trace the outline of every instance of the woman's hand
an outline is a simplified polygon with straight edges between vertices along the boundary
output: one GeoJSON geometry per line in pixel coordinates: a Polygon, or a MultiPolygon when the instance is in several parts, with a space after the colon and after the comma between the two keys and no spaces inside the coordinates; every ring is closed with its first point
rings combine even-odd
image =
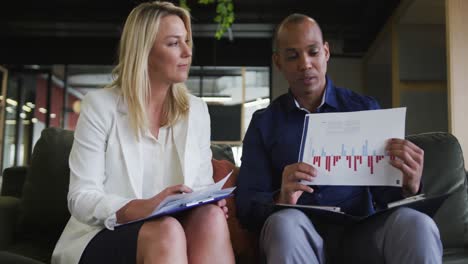
{"type": "MultiPolygon", "coordinates": [[[[176,194],[185,193],[191,193],[193,190],[185,185],[181,184],[165,188],[162,192],[161,192],[149,199],[156,206],[153,206],[151,212],[155,208],[168,196],[176,194]]],[[[148,214],[151,213],[150,211],[148,214]]]]}
{"type": "Polygon", "coordinates": [[[155,208],[169,195],[184,193],[189,193],[193,190],[182,184],[171,186],[166,188],[162,191],[156,195],[148,199],[137,199],[133,200],[128,203],[123,207],[116,212],[117,219],[117,223],[124,223],[143,218],[147,216],[152,213],[155,208]]]}
{"type": "Polygon", "coordinates": [[[225,216],[227,220],[229,216],[228,214],[228,210],[227,203],[225,199],[223,199],[218,201],[217,201],[216,205],[220,207],[223,211],[225,215],[225,216]]]}

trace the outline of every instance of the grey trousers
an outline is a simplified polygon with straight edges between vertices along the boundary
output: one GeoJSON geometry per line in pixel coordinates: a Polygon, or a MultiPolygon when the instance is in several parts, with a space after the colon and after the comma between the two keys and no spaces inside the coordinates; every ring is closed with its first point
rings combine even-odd
{"type": "Polygon", "coordinates": [[[285,209],[271,215],[266,221],[263,227],[260,238],[260,248],[263,260],[268,264],[305,263],[385,263],[389,264],[414,263],[442,263],[442,246],[438,229],[432,219],[423,213],[407,208],[400,208],[390,213],[380,215],[369,219],[360,224],[345,228],[340,226],[318,223],[314,224],[304,213],[295,209],[285,209]]]}

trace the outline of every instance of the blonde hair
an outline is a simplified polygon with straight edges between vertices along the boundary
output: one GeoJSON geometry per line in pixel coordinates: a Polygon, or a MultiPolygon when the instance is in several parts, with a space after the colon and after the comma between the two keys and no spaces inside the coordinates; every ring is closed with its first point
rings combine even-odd
{"type": "MultiPolygon", "coordinates": [[[[149,127],[148,118],[148,114],[146,108],[151,93],[148,67],[148,58],[156,37],[159,27],[162,18],[169,15],[176,15],[182,19],[186,27],[189,46],[192,47],[192,35],[190,18],[189,14],[184,8],[176,7],[173,3],[156,1],[141,4],[134,8],[129,15],[125,23],[119,45],[119,52],[118,63],[112,72],[116,78],[108,87],[116,87],[120,90],[128,108],[131,126],[134,130],[136,137],[139,138],[140,132],[149,127]]],[[[187,115],[189,107],[189,99],[187,89],[183,83],[173,84],[168,93],[163,106],[163,113],[165,116],[163,125],[171,126],[179,120],[187,115]]]]}

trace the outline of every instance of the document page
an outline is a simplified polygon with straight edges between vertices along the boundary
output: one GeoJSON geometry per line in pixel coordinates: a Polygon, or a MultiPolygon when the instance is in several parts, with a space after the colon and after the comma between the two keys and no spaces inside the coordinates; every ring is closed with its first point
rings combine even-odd
{"type": "Polygon", "coordinates": [[[299,156],[299,161],[305,162],[315,167],[318,171],[318,176],[311,182],[303,181],[304,184],[315,185],[331,185],[402,186],[402,172],[390,165],[389,161],[396,158],[386,154],[385,149],[387,140],[391,138],[404,138],[406,108],[388,109],[338,113],[317,113],[305,115],[304,128],[299,156]]]}
{"type": "Polygon", "coordinates": [[[216,194],[221,193],[221,194],[225,192],[231,193],[233,188],[223,189],[227,191],[222,191],[222,188],[232,173],[232,171],[221,180],[216,183],[209,185],[206,187],[197,191],[190,193],[184,193],[167,196],[158,206],[153,212],[152,215],[162,212],[170,210],[174,205],[180,206],[189,203],[201,200],[208,199],[212,197],[216,197],[216,194]],[[231,191],[228,190],[232,189],[231,191]]]}
{"type": "Polygon", "coordinates": [[[229,197],[232,193],[236,187],[232,187],[223,189],[222,188],[232,173],[232,171],[221,180],[216,183],[209,185],[202,189],[195,191],[191,193],[184,193],[167,196],[153,211],[149,216],[133,221],[122,224],[118,224],[115,226],[125,225],[130,223],[142,221],[153,218],[161,216],[174,214],[178,212],[182,211],[205,204],[210,203],[229,197]]]}

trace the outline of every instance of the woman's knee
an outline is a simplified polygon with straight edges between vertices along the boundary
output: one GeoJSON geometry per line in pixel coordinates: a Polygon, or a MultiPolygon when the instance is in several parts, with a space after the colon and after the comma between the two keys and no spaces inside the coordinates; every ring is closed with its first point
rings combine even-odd
{"type": "Polygon", "coordinates": [[[164,217],[159,219],[145,222],[140,229],[138,236],[137,247],[137,263],[149,262],[154,263],[162,262],[167,264],[169,260],[179,263],[186,263],[186,256],[187,244],[184,231],[179,221],[172,217],[164,217]]]}
{"type": "Polygon", "coordinates": [[[225,214],[223,210],[219,206],[210,204],[197,208],[192,217],[191,221],[192,228],[196,228],[204,234],[209,235],[215,233],[217,237],[222,237],[219,235],[224,234],[229,235],[225,214]]]}
{"type": "Polygon", "coordinates": [[[197,213],[197,220],[207,226],[212,227],[224,227],[226,224],[226,219],[224,211],[218,206],[216,205],[210,204],[197,208],[196,215],[197,213]]]}
{"type": "Polygon", "coordinates": [[[139,232],[139,240],[145,243],[150,243],[154,242],[160,244],[169,243],[169,244],[178,242],[183,243],[185,240],[185,235],[184,230],[178,220],[172,217],[164,217],[154,221],[148,221],[144,223],[139,232]]]}

